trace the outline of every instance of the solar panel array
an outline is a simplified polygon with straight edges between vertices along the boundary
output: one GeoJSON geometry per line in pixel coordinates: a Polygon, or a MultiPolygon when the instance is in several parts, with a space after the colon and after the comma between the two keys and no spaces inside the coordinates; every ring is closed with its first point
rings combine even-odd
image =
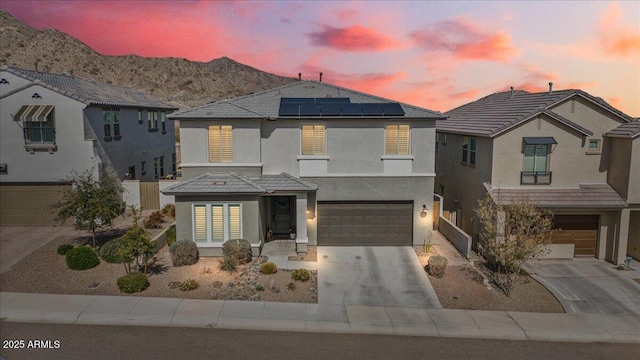
{"type": "Polygon", "coordinates": [[[319,117],[324,116],[332,117],[345,116],[404,116],[405,113],[400,104],[396,102],[374,103],[351,103],[349,98],[281,98],[279,111],[279,115],[284,117],[303,116],[319,117]]]}

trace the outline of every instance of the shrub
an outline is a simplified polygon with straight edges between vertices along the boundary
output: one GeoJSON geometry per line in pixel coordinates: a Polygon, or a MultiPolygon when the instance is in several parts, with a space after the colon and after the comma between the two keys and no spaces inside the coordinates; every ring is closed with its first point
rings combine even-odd
{"type": "Polygon", "coordinates": [[[166,204],[161,211],[163,215],[175,218],[175,205],[173,204],[166,204]]]}
{"type": "Polygon", "coordinates": [[[89,247],[85,246],[81,246],[69,250],[66,254],[66,262],[69,269],[76,270],[83,270],[92,268],[97,266],[100,262],[98,257],[93,249],[89,247]]]}
{"type": "Polygon", "coordinates": [[[308,270],[306,269],[297,269],[292,272],[291,277],[293,280],[305,282],[309,280],[310,278],[310,274],[308,270]]]}
{"type": "Polygon", "coordinates": [[[195,242],[188,240],[180,240],[173,243],[169,248],[170,255],[174,266],[178,267],[179,266],[192,265],[198,262],[199,258],[199,254],[197,246],[195,242]]]}
{"type": "Polygon", "coordinates": [[[221,262],[220,267],[221,270],[231,273],[236,271],[237,265],[237,263],[235,259],[231,257],[227,256],[225,256],[221,262]]]}
{"type": "Polygon", "coordinates": [[[278,269],[276,264],[272,262],[266,262],[262,264],[260,268],[260,272],[264,274],[272,274],[276,273],[278,269]]]}
{"type": "Polygon", "coordinates": [[[175,225],[172,225],[166,232],[166,243],[169,247],[170,246],[176,241],[176,229],[175,225]]]}
{"type": "Polygon", "coordinates": [[[263,285],[258,284],[257,286],[256,284],[255,290],[258,291],[265,291],[265,289],[263,285]]]}
{"type": "Polygon", "coordinates": [[[165,222],[163,214],[159,211],[155,211],[145,220],[144,220],[143,224],[144,228],[148,229],[161,228],[163,223],[165,222]]]}
{"type": "Polygon", "coordinates": [[[138,272],[132,272],[134,273],[129,273],[117,279],[117,284],[121,291],[125,293],[129,293],[140,292],[146,289],[150,284],[145,274],[138,272]]]}
{"type": "Polygon", "coordinates": [[[448,262],[446,258],[442,256],[438,255],[433,255],[435,256],[430,257],[428,261],[427,270],[429,274],[435,277],[440,278],[444,275],[446,267],[448,262]]]}
{"type": "Polygon", "coordinates": [[[57,249],[57,254],[62,255],[66,255],[68,251],[69,251],[74,248],[74,246],[70,244],[61,244],[57,249]]]}
{"type": "Polygon", "coordinates": [[[223,244],[222,248],[224,256],[228,256],[232,257],[236,260],[238,264],[244,264],[249,263],[252,259],[252,254],[251,245],[249,241],[244,239],[233,239],[229,240],[223,244]]]}
{"type": "Polygon", "coordinates": [[[199,283],[196,280],[189,278],[184,281],[180,283],[179,288],[182,291],[188,291],[196,289],[199,287],[199,283]]]}
{"type": "Polygon", "coordinates": [[[292,282],[290,282],[287,286],[288,289],[292,291],[296,289],[297,288],[295,284],[292,282]]]}
{"type": "MultiPolygon", "coordinates": [[[[98,253],[100,257],[103,260],[109,263],[119,263],[124,262],[118,252],[119,251],[118,242],[119,239],[112,239],[103,244],[99,250],[98,253]]],[[[124,260],[126,262],[132,262],[134,258],[128,257],[124,260]]]]}

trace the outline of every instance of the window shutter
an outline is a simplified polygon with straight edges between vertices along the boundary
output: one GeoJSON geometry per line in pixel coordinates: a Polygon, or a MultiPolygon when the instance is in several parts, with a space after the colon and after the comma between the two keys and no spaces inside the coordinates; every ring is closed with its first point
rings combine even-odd
{"type": "Polygon", "coordinates": [[[302,155],[313,155],[313,126],[311,125],[303,125],[302,128],[302,155]]]}
{"type": "Polygon", "coordinates": [[[217,242],[224,242],[224,224],[223,205],[214,205],[211,207],[212,213],[212,241],[217,242]]]}
{"type": "Polygon", "coordinates": [[[199,205],[194,207],[195,229],[195,242],[207,242],[206,225],[206,207],[203,205],[199,205]]]}
{"type": "Polygon", "coordinates": [[[233,162],[233,155],[232,126],[220,126],[221,132],[221,162],[233,162]]]}
{"type": "Polygon", "coordinates": [[[209,126],[209,162],[221,162],[220,128],[219,126],[209,126]]]}
{"type": "Polygon", "coordinates": [[[313,128],[313,155],[325,155],[325,127],[322,125],[315,125],[313,128]]]}
{"type": "Polygon", "coordinates": [[[229,213],[229,239],[237,239],[241,238],[240,223],[240,205],[228,205],[229,213]]]}
{"type": "Polygon", "coordinates": [[[398,125],[386,125],[385,148],[385,155],[397,155],[397,145],[398,125]]]}
{"type": "Polygon", "coordinates": [[[399,125],[398,128],[397,155],[409,155],[409,136],[410,130],[408,125],[399,125]]]}

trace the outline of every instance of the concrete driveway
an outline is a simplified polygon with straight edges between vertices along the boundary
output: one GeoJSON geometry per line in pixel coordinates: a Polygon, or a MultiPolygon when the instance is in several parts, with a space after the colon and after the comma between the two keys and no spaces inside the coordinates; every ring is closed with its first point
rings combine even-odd
{"type": "Polygon", "coordinates": [[[33,252],[49,242],[61,236],[71,238],[78,237],[79,233],[69,226],[61,226],[57,227],[47,226],[2,226],[0,229],[0,273],[7,271],[18,262],[33,252]]]}
{"type": "Polygon", "coordinates": [[[432,287],[424,270],[420,264],[412,247],[357,247],[353,246],[337,247],[318,246],[318,304],[334,304],[432,308],[441,308],[441,305],[432,287]]]}
{"type": "Polygon", "coordinates": [[[612,264],[596,259],[575,259],[573,260],[544,260],[533,263],[530,267],[534,277],[548,289],[552,292],[562,305],[567,313],[598,314],[619,314],[640,315],[640,284],[632,279],[640,279],[640,272],[634,271],[617,271],[612,264]]]}

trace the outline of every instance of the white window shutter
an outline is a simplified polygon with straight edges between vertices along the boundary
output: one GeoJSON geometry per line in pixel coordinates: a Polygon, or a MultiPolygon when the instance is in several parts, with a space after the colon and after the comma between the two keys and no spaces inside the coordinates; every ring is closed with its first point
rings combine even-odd
{"type": "Polygon", "coordinates": [[[209,126],[209,162],[221,162],[222,156],[221,157],[220,130],[220,126],[209,126]]]}
{"type": "Polygon", "coordinates": [[[221,162],[233,162],[233,155],[232,126],[221,126],[221,162]]]}
{"type": "Polygon", "coordinates": [[[386,125],[385,144],[385,155],[397,155],[397,143],[398,125],[386,125]]]}
{"type": "Polygon", "coordinates": [[[241,223],[240,218],[240,205],[228,205],[229,213],[229,239],[237,239],[241,238],[241,231],[240,227],[241,223]]]}
{"type": "Polygon", "coordinates": [[[313,140],[313,126],[311,125],[303,125],[302,128],[302,155],[313,155],[314,151],[313,140]]]}
{"type": "Polygon", "coordinates": [[[325,126],[321,125],[315,125],[313,128],[313,155],[325,155],[325,126]]]}
{"type": "Polygon", "coordinates": [[[408,125],[398,125],[398,131],[397,154],[400,155],[409,155],[409,142],[410,130],[408,125]]]}
{"type": "Polygon", "coordinates": [[[206,207],[203,205],[198,205],[194,207],[195,231],[195,242],[207,242],[206,215],[206,207]]]}
{"type": "Polygon", "coordinates": [[[224,222],[223,205],[214,205],[211,207],[212,213],[212,241],[217,242],[224,242],[224,222]]]}

